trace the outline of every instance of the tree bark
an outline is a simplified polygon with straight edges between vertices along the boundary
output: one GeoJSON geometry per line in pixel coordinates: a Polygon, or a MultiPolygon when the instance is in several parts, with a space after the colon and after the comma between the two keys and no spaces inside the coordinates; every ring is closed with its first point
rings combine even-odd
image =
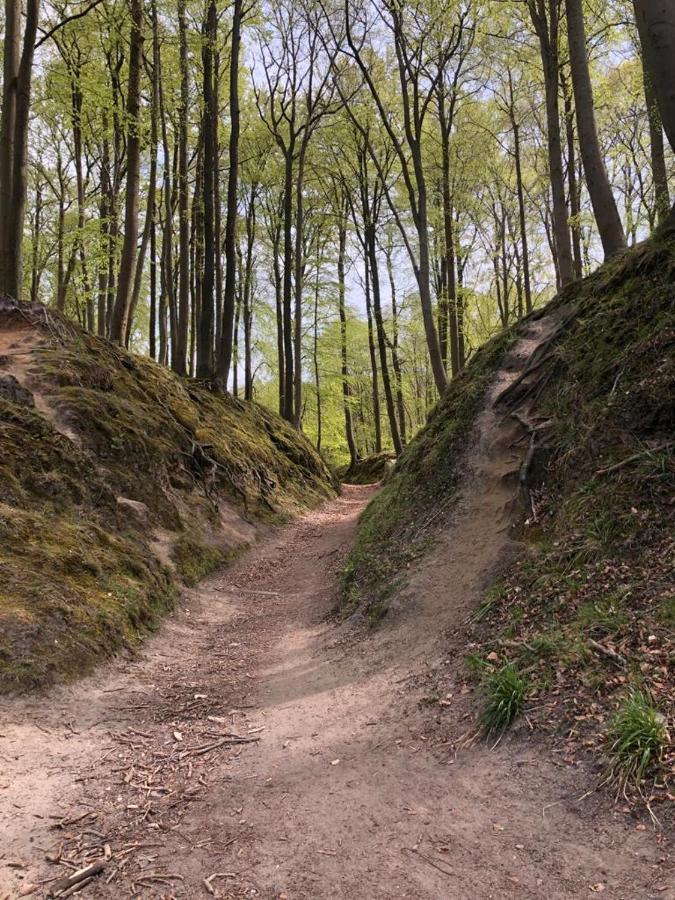
{"type": "Polygon", "coordinates": [[[236,283],[236,243],[237,199],[239,159],[240,117],[239,88],[239,62],[241,39],[241,29],[243,10],[243,0],[234,0],[230,55],[230,76],[229,93],[230,113],[229,160],[225,233],[225,281],[223,299],[223,315],[221,329],[221,344],[218,350],[217,373],[217,383],[225,391],[231,363],[236,283]]]}
{"type": "Polygon", "coordinates": [[[568,223],[568,212],[565,197],[563,162],[561,140],[558,88],[559,80],[559,52],[558,48],[560,0],[528,0],[528,7],[539,42],[543,69],[546,106],[548,163],[553,207],[553,229],[556,267],[559,285],[564,286],[574,280],[574,272],[568,223]]]}
{"type": "Polygon", "coordinates": [[[345,433],[350,455],[350,466],[354,465],[358,458],[358,453],[354,433],[351,403],[352,392],[349,377],[349,373],[347,349],[347,330],[345,300],[345,268],[346,246],[346,211],[344,202],[341,206],[341,214],[338,229],[338,254],[337,258],[338,298],[341,344],[341,373],[344,415],[345,423],[345,433]]]}
{"type": "MultiPolygon", "coordinates": [[[[187,352],[190,309],[190,224],[188,174],[188,118],[189,96],[189,68],[187,38],[186,9],[185,0],[178,0],[179,61],[180,79],[180,99],[178,123],[178,268],[177,322],[173,368],[180,375],[187,374],[187,352]]],[[[173,224],[171,210],[167,209],[167,221],[173,224]]],[[[168,159],[164,159],[165,175],[168,175],[168,159]]],[[[166,241],[172,244],[171,231],[166,235],[166,241]]]]}
{"type": "Polygon", "coordinates": [[[23,47],[20,53],[21,0],[6,0],[2,116],[0,120],[0,292],[20,300],[22,292],[22,250],[27,184],[27,143],[32,81],[32,67],[39,16],[39,0],[27,0],[23,47]]]}
{"type": "Polygon", "coordinates": [[[635,13],[645,66],[650,78],[657,99],[663,127],[672,149],[675,151],[675,4],[670,0],[634,0],[635,13]]]}
{"type": "Polygon", "coordinates": [[[600,148],[595,120],[593,93],[587,57],[587,46],[582,4],[581,0],[565,0],[569,51],[580,151],[588,190],[605,255],[608,259],[626,246],[623,228],[611,187],[600,148]]]}
{"type": "Polygon", "coordinates": [[[127,171],[125,213],[125,231],[121,256],[117,290],[110,328],[110,339],[121,344],[125,342],[131,304],[137,257],[140,169],[140,90],[143,38],[143,0],[129,0],[132,21],[131,29],[127,107],[127,171]]]}
{"type": "Polygon", "coordinates": [[[663,127],[658,102],[644,58],[641,54],[645,100],[648,117],[650,136],[650,153],[654,191],[654,197],[658,222],[663,223],[668,217],[671,205],[670,201],[667,170],[665,159],[663,133],[663,127]]]}
{"type": "Polygon", "coordinates": [[[215,0],[209,0],[206,19],[202,52],[204,117],[203,134],[203,201],[204,259],[200,314],[198,319],[196,377],[206,381],[212,381],[215,375],[214,364],[215,247],[215,211],[214,196],[216,160],[215,149],[218,112],[215,105],[213,60],[217,35],[217,10],[215,0]]]}

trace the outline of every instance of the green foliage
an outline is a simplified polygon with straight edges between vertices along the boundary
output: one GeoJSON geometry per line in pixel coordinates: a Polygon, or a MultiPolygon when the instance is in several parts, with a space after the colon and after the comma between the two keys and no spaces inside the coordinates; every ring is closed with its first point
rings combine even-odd
{"type": "Polygon", "coordinates": [[[614,782],[624,791],[628,784],[639,788],[642,781],[651,773],[657,770],[669,740],[665,717],[656,708],[651,697],[644,691],[633,689],[624,699],[609,724],[606,745],[606,751],[609,758],[608,779],[614,782]]]}
{"type": "Polygon", "coordinates": [[[527,680],[519,671],[515,663],[508,663],[484,677],[483,690],[485,697],[485,706],[480,718],[480,723],[484,736],[488,737],[503,733],[518,715],[521,711],[529,691],[529,686],[527,680]]]}

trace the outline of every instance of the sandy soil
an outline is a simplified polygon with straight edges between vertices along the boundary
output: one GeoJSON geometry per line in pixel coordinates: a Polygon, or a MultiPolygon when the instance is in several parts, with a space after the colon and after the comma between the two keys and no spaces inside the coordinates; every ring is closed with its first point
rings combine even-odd
{"type": "Polygon", "coordinates": [[[454,742],[441,743],[437,719],[443,716],[443,740],[470,731],[475,707],[455,661],[466,652],[462,624],[504,556],[519,549],[512,539],[509,512],[518,462],[509,426],[499,420],[491,404],[552,325],[545,320],[533,326],[495,382],[464,464],[464,487],[458,508],[444,512],[444,536],[412,571],[384,626],[367,635],[330,617],[337,600],[339,570],[372,487],[347,487],[338,499],[269,535],[231,568],[202,583],[136,658],[119,660],[78,684],[28,698],[5,699],[0,706],[0,897],[45,896],[56,879],[104,855],[104,872],[84,885],[78,896],[88,898],[255,897],[279,900],[546,897],[674,898],[664,836],[593,791],[593,774],[581,764],[568,765],[524,728],[492,749],[478,743],[454,753],[454,742]],[[447,700],[438,716],[424,709],[424,673],[445,665],[447,700]]]}

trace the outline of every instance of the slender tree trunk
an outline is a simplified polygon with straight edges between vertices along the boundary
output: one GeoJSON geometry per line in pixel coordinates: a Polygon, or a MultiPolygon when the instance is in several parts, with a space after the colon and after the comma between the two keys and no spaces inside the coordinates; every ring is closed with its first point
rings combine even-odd
{"type": "Polygon", "coordinates": [[[243,285],[241,277],[241,255],[239,251],[237,253],[237,269],[239,276],[236,280],[236,292],[233,341],[232,364],[232,390],[233,396],[238,397],[239,393],[239,380],[240,344],[239,339],[242,304],[242,291],[243,285]]]}
{"type": "Polygon", "coordinates": [[[21,3],[17,0],[6,0],[4,51],[3,98],[2,116],[0,120],[0,292],[20,300],[22,292],[22,250],[27,184],[27,147],[34,49],[39,17],[39,0],[27,0],[23,44],[20,55],[21,3]]]}
{"type": "Polygon", "coordinates": [[[284,385],[284,405],[283,416],[289,423],[294,421],[293,401],[294,371],[292,317],[292,274],[293,252],[292,234],[293,224],[293,163],[294,149],[291,145],[285,153],[285,165],[283,211],[283,232],[284,256],[283,279],[283,323],[285,364],[284,369],[285,376],[284,385]]]}
{"type": "Polygon", "coordinates": [[[303,200],[305,160],[310,132],[306,131],[301,144],[296,172],[295,211],[294,284],[294,332],[293,336],[294,354],[294,393],[293,404],[294,408],[293,423],[298,430],[302,428],[303,395],[302,374],[302,302],[304,274],[304,257],[303,250],[304,222],[303,217],[304,213],[303,200]]]}
{"type": "MultiPolygon", "coordinates": [[[[675,5],[669,0],[633,0],[645,67],[649,75],[658,104],[663,127],[672,149],[675,151],[675,5]]],[[[671,217],[675,220],[675,208],[671,217]]]]}
{"type": "Polygon", "coordinates": [[[197,378],[207,381],[213,380],[215,374],[214,367],[215,246],[215,226],[214,205],[216,160],[215,155],[215,146],[218,112],[215,106],[213,61],[217,36],[217,10],[215,0],[209,0],[202,51],[204,116],[203,139],[203,210],[204,232],[204,261],[200,313],[197,332],[197,357],[196,370],[197,378]]]}
{"type": "Polygon", "coordinates": [[[30,297],[32,303],[37,303],[39,299],[39,287],[40,277],[39,258],[40,238],[42,223],[42,184],[38,181],[35,192],[34,215],[32,239],[31,270],[31,286],[30,297]]]}
{"type": "Polygon", "coordinates": [[[140,105],[143,34],[143,0],[129,0],[132,21],[130,45],[128,94],[126,111],[128,124],[127,141],[127,172],[125,216],[125,230],[117,289],[111,324],[110,336],[113,341],[122,344],[126,338],[128,320],[130,312],[137,257],[138,224],[141,150],[140,143],[140,105]]]}
{"type": "Polygon", "coordinates": [[[370,281],[370,261],[367,252],[364,257],[365,300],[367,315],[367,321],[368,343],[372,377],[372,392],[373,420],[375,440],[374,449],[375,453],[382,453],[381,414],[380,409],[379,380],[373,323],[370,281]]]}
{"type": "Polygon", "coordinates": [[[253,316],[252,301],[254,254],[254,246],[256,234],[256,212],[257,184],[253,182],[250,193],[250,201],[246,217],[246,254],[244,268],[243,300],[245,367],[245,400],[253,400],[252,349],[252,324],[253,316]]]}
{"type": "MultiPolygon", "coordinates": [[[[190,224],[188,172],[189,65],[187,39],[186,8],[185,0],[178,0],[178,10],[180,93],[178,124],[178,171],[177,176],[178,198],[178,283],[177,306],[177,333],[174,341],[175,349],[173,368],[179,375],[187,374],[187,356],[190,309],[190,224]]],[[[166,235],[166,241],[172,245],[172,228],[166,235]]],[[[173,224],[173,217],[169,209],[166,220],[173,224]]],[[[165,158],[165,176],[168,175],[168,159],[165,158]]],[[[170,200],[170,191],[167,196],[170,200]]]]}
{"type": "Polygon", "coordinates": [[[285,366],[284,333],[283,294],[282,276],[279,261],[280,253],[281,231],[280,223],[276,223],[274,227],[272,246],[273,258],[273,274],[275,293],[277,348],[278,372],[278,411],[281,416],[284,412],[285,366]]]}
{"type": "Polygon", "coordinates": [[[525,195],[522,171],[522,163],[520,133],[520,124],[516,118],[515,101],[512,76],[510,70],[508,74],[509,84],[509,111],[514,141],[514,153],[519,216],[519,227],[522,252],[522,268],[525,303],[525,311],[529,314],[532,310],[532,300],[526,212],[525,205],[525,195]]]}
{"type": "Polygon", "coordinates": [[[366,227],[364,237],[370,265],[372,287],[373,307],[380,363],[380,367],[393,447],[397,456],[401,454],[403,448],[398,428],[394,399],[389,372],[386,341],[381,304],[379,269],[377,260],[375,227],[374,223],[369,223],[366,227]]]}
{"type": "Polygon", "coordinates": [[[319,257],[320,251],[319,242],[317,238],[317,261],[315,277],[314,294],[314,317],[313,340],[313,363],[315,384],[316,400],[317,428],[317,434],[316,447],[318,452],[321,453],[322,433],[322,402],[319,363],[318,354],[319,332],[319,305],[320,283],[320,272],[319,257]]]}
{"type": "Polygon", "coordinates": [[[419,147],[416,146],[414,155],[418,189],[416,227],[419,244],[419,258],[414,270],[418,286],[425,334],[434,381],[439,394],[443,393],[447,385],[447,379],[440,350],[440,345],[434,319],[431,291],[431,276],[427,196],[419,147]]]}
{"type": "Polygon", "coordinates": [[[145,265],[145,261],[156,216],[156,189],[159,131],[158,125],[159,105],[160,50],[156,4],[156,0],[152,0],[151,7],[152,31],[152,91],[150,115],[151,119],[150,140],[150,162],[148,179],[146,209],[144,226],[139,249],[133,288],[131,306],[127,328],[126,343],[129,344],[133,324],[133,320],[140,296],[145,265]]]}
{"type": "Polygon", "coordinates": [[[561,0],[528,0],[528,6],[539,41],[544,77],[546,108],[548,161],[553,207],[553,229],[556,267],[560,285],[564,286],[574,280],[574,271],[568,223],[568,212],[565,197],[564,176],[561,140],[558,90],[559,76],[558,26],[561,0]]]}
{"type": "Polygon", "coordinates": [[[564,113],[567,148],[567,172],[570,218],[570,226],[575,278],[580,279],[583,274],[583,262],[581,240],[581,200],[580,181],[577,177],[576,147],[572,96],[566,79],[561,68],[560,78],[564,101],[564,113]]]}
{"type": "Polygon", "coordinates": [[[396,388],[396,402],[398,415],[399,431],[402,445],[406,444],[406,420],[403,393],[402,371],[398,351],[399,346],[398,313],[396,295],[396,288],[393,271],[392,256],[392,249],[389,245],[385,250],[386,264],[390,288],[392,315],[392,339],[391,343],[392,365],[394,372],[396,388]]]}
{"type": "MultiPolygon", "coordinates": [[[[222,344],[223,310],[223,297],[224,287],[222,257],[223,249],[220,180],[220,171],[221,151],[219,138],[218,119],[217,120],[214,135],[214,155],[215,161],[214,184],[214,235],[215,257],[215,335],[214,364],[216,371],[216,382],[222,344]]],[[[220,54],[216,46],[214,54],[214,107],[218,118],[220,114],[220,54]]]]}
{"type": "Polygon", "coordinates": [[[452,203],[450,173],[450,134],[453,116],[446,111],[445,94],[442,90],[439,96],[439,118],[441,137],[442,186],[444,254],[443,267],[445,278],[445,299],[449,328],[449,338],[451,373],[454,377],[459,371],[459,338],[458,329],[454,242],[452,214],[452,203]]]}
{"type": "Polygon", "coordinates": [[[671,205],[670,201],[667,172],[664,149],[663,128],[657,97],[642,53],[640,54],[643,76],[644,92],[649,124],[650,140],[650,152],[656,211],[659,223],[663,223],[668,217],[671,205]]]}
{"type": "Polygon", "coordinates": [[[225,233],[225,280],[223,301],[222,341],[218,354],[217,381],[222,390],[226,389],[232,354],[233,327],[236,283],[236,237],[239,154],[240,120],[239,87],[239,63],[243,6],[243,0],[234,0],[230,53],[230,83],[229,87],[230,117],[229,160],[225,233]]]}
{"type": "Polygon", "coordinates": [[[565,0],[569,51],[580,149],[587,186],[606,258],[610,257],[624,248],[626,243],[623,228],[602,156],[596,128],[592,87],[587,57],[587,49],[582,0],[565,0]]]}
{"type": "Polygon", "coordinates": [[[157,329],[157,283],[156,228],[155,216],[151,222],[150,243],[150,298],[149,321],[149,355],[153,360],[157,358],[157,345],[156,341],[157,329]]]}
{"type": "Polygon", "coordinates": [[[353,467],[358,458],[357,448],[354,433],[351,399],[352,394],[349,373],[347,349],[347,328],[345,302],[345,268],[346,246],[346,211],[343,203],[338,230],[338,253],[337,260],[338,298],[341,344],[341,373],[344,415],[345,423],[345,433],[350,455],[350,465],[353,467]]]}

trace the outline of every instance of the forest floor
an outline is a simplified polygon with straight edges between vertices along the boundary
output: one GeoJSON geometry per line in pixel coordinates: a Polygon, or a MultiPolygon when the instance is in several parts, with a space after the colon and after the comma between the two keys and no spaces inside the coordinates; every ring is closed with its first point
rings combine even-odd
{"type": "Polygon", "coordinates": [[[467,650],[464,623],[504,558],[523,547],[513,540],[508,513],[518,461],[491,404],[546,333],[547,320],[534,324],[494,383],[465,461],[461,498],[442,539],[409,571],[410,577],[383,624],[369,632],[334,618],[341,568],[372,487],[347,485],[339,498],[270,533],[234,565],[201,583],[137,656],[116,661],[85,680],[41,695],[0,700],[0,897],[47,896],[63,876],[99,858],[104,869],[78,892],[83,898],[259,897],[279,900],[545,897],[675,898],[663,833],[595,788],[596,776],[583,759],[568,764],[554,745],[523,727],[494,747],[462,739],[471,732],[477,706],[461,662],[467,650]],[[424,703],[430,671],[442,671],[446,695],[441,707],[424,703]]]}

